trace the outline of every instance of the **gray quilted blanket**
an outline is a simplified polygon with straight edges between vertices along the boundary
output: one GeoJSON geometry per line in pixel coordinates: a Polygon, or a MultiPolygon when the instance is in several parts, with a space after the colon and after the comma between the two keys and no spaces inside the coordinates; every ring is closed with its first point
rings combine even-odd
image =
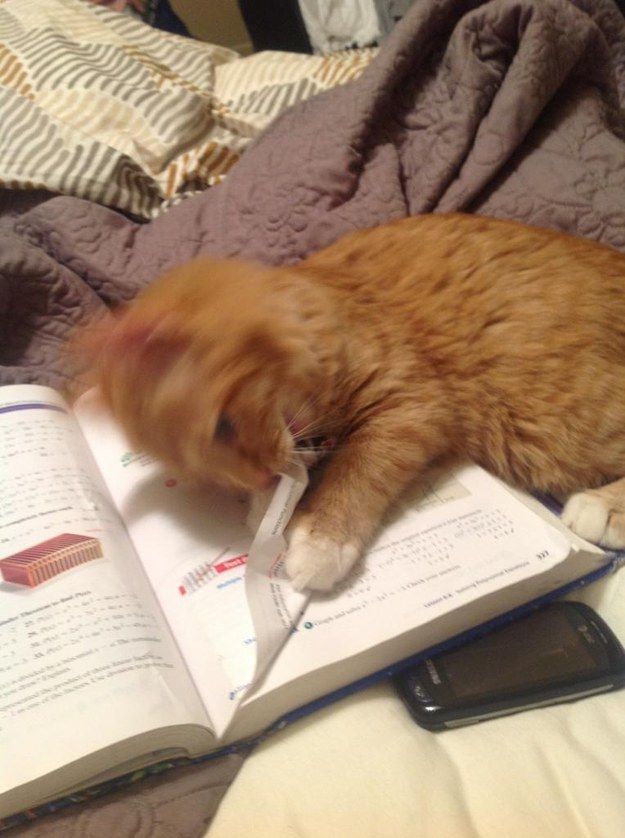
{"type": "Polygon", "coordinates": [[[417,0],[368,69],[357,81],[322,94],[286,112],[251,147],[223,184],[187,201],[151,223],[141,226],[111,210],[69,197],[51,199],[16,218],[5,218],[0,226],[0,382],[34,381],[60,385],[67,371],[59,345],[70,329],[94,312],[131,297],[165,268],[202,252],[250,257],[274,263],[293,262],[350,230],[414,213],[461,209],[555,227],[625,248],[625,120],[625,21],[610,0],[417,0]]]}
{"type": "MultiPolygon", "coordinates": [[[[188,201],[144,226],[103,207],[68,197],[48,199],[22,212],[5,214],[0,223],[0,382],[38,382],[62,385],[68,373],[60,346],[70,330],[96,312],[130,298],[167,267],[201,253],[250,257],[273,263],[292,263],[350,230],[421,212],[462,210],[515,219],[577,233],[625,250],[625,22],[610,0],[418,0],[359,80],[322,94],[285,113],[249,149],[224,183],[188,201]]],[[[189,787],[177,828],[175,811],[162,830],[154,820],[149,835],[197,836],[210,816],[208,799],[192,792],[210,780],[211,765],[188,771],[189,787]]],[[[121,837],[139,832],[121,827],[119,799],[88,821],[66,814],[44,834],[84,835],[113,830],[121,837]]],[[[130,788],[125,799],[130,807],[136,791],[130,788]]]]}

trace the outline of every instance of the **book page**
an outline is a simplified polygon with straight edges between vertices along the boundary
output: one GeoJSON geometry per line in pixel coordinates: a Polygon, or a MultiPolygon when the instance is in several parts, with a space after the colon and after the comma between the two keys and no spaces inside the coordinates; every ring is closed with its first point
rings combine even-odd
{"type": "Polygon", "coordinates": [[[216,489],[192,490],[149,457],[131,450],[121,430],[90,392],[78,400],[74,410],[113,499],[127,529],[217,733],[223,733],[244,694],[269,663],[289,634],[291,614],[298,615],[308,598],[291,588],[278,557],[283,545],[279,536],[306,484],[301,474],[283,478],[271,503],[271,515],[262,523],[255,541],[247,524],[248,500],[216,489]],[[288,603],[286,610],[276,603],[288,603]]]}
{"type": "Polygon", "coordinates": [[[73,416],[62,398],[49,388],[29,385],[0,388],[0,754],[0,794],[94,751],[155,728],[184,724],[208,725],[208,719],[138,563],[136,556],[73,416]]]}
{"type": "Polygon", "coordinates": [[[246,594],[245,575],[251,538],[244,525],[246,505],[220,492],[196,494],[185,489],[159,465],[131,451],[110,417],[81,406],[77,411],[114,498],[136,546],[219,733],[241,695],[245,704],[307,673],[345,659],[398,636],[484,595],[540,574],[567,558],[572,549],[569,538],[531,511],[496,480],[477,467],[467,466],[440,476],[427,490],[417,486],[393,511],[365,559],[339,588],[329,596],[314,595],[300,620],[299,616],[306,600],[289,585],[280,555],[274,557],[263,612],[255,628],[273,624],[274,655],[282,647],[261,684],[245,695],[254,678],[257,638],[246,594]]]}
{"type": "Polygon", "coordinates": [[[543,573],[568,557],[572,549],[569,538],[527,508],[495,479],[478,467],[469,465],[441,474],[428,486],[416,486],[389,515],[385,525],[360,566],[330,595],[313,595],[296,627],[276,659],[264,682],[248,701],[306,673],[346,659],[429,622],[474,600],[543,573]]]}

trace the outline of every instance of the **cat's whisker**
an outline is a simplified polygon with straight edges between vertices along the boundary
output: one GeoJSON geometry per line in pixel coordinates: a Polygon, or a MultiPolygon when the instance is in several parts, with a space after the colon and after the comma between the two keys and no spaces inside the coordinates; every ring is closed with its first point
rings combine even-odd
{"type": "MultiPolygon", "coordinates": [[[[302,403],[300,407],[290,419],[287,427],[290,432],[292,427],[292,426],[300,415],[305,409],[310,408],[315,405],[308,399],[302,403]]],[[[314,400],[317,401],[319,397],[314,400]]]]}
{"type": "Polygon", "coordinates": [[[305,426],[298,430],[296,433],[292,434],[294,440],[296,441],[313,436],[319,436],[323,426],[322,424],[323,420],[313,420],[305,426]]]}
{"type": "Polygon", "coordinates": [[[322,420],[318,419],[314,419],[306,425],[293,432],[293,425],[300,414],[305,410],[311,410],[318,405],[322,398],[322,394],[318,394],[314,398],[310,398],[303,402],[303,403],[290,420],[287,426],[295,441],[302,439],[307,435],[310,436],[315,430],[321,430],[321,423],[325,422],[327,426],[327,416],[322,420]]]}
{"type": "MultiPolygon", "coordinates": [[[[289,430],[295,422],[299,415],[301,415],[302,411],[307,410],[311,410],[315,405],[310,400],[306,400],[300,408],[289,422],[289,430]]],[[[300,433],[302,429],[297,429],[296,433],[300,433]]]]}

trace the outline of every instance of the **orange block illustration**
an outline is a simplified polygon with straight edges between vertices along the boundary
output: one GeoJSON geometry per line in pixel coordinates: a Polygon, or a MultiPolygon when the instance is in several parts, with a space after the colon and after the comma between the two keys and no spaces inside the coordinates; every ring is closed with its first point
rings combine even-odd
{"type": "Polygon", "coordinates": [[[87,536],[65,533],[47,540],[0,560],[0,573],[5,581],[29,587],[34,587],[49,579],[85,562],[103,557],[101,542],[96,538],[87,536]]]}

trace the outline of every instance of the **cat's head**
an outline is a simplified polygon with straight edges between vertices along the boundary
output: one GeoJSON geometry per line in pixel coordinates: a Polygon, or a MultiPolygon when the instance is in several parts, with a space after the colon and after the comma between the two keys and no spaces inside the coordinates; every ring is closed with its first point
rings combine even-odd
{"type": "Polygon", "coordinates": [[[132,444],[161,460],[189,479],[250,491],[265,485],[294,457],[294,431],[314,421],[310,407],[319,402],[319,369],[292,303],[274,287],[271,270],[239,262],[199,259],[175,269],[147,289],[116,318],[103,337],[96,337],[95,380],[105,401],[126,432],[132,444]]]}

